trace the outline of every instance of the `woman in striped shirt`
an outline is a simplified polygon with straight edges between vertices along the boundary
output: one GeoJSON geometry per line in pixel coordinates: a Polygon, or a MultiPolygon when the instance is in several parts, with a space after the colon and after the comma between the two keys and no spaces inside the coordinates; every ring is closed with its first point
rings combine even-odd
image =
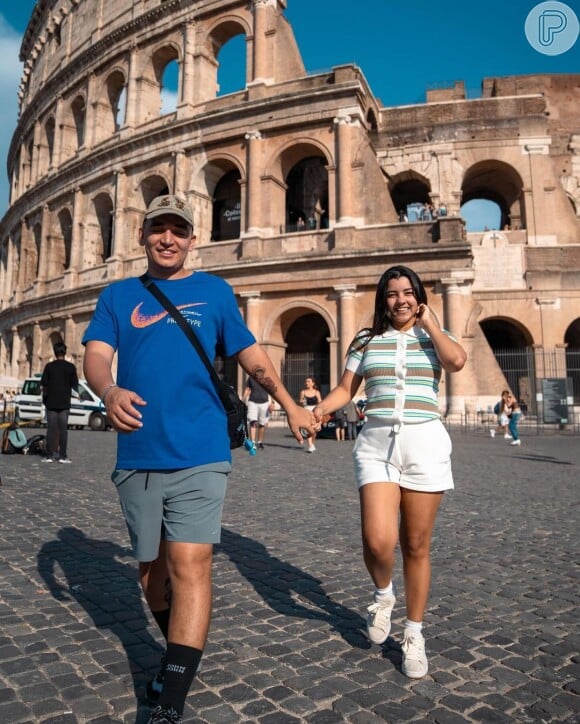
{"type": "Polygon", "coordinates": [[[357,439],[353,452],[360,501],[364,561],[376,588],[371,605],[367,609],[367,632],[372,643],[383,644],[388,637],[395,598],[392,581],[396,545],[399,540],[402,553],[407,617],[402,642],[402,670],[409,678],[423,678],[428,670],[422,626],[430,585],[430,544],[436,514],[445,490],[453,488],[450,460],[451,441],[441,421],[437,398],[441,371],[454,372],[461,370],[466,362],[466,352],[448,333],[440,328],[428,306],[424,286],[416,273],[404,266],[393,266],[385,272],[378,283],[372,327],[359,331],[351,344],[344,373],[339,383],[313,411],[317,420],[341,407],[354,397],[364,378],[367,400],[367,421],[357,439]]]}

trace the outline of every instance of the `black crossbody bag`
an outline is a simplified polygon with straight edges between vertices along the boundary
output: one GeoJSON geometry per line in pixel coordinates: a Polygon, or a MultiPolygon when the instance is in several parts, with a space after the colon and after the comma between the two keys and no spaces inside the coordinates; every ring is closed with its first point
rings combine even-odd
{"type": "Polygon", "coordinates": [[[187,321],[174,305],[157,286],[154,281],[148,274],[140,276],[140,280],[148,291],[152,294],[174,319],[192,344],[208,371],[213,384],[226,412],[228,433],[230,441],[230,448],[234,449],[242,446],[247,436],[247,414],[246,405],[239,397],[235,389],[220,379],[206,353],[192,328],[187,321]]]}

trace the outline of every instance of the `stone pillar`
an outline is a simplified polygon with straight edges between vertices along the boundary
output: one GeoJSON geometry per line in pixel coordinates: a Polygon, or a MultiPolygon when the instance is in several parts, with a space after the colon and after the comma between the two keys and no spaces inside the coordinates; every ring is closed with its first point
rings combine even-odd
{"type": "Polygon", "coordinates": [[[352,170],[351,151],[353,139],[352,138],[352,131],[353,127],[358,121],[353,122],[349,115],[340,115],[334,118],[334,122],[336,129],[336,152],[338,161],[337,165],[338,203],[338,211],[337,215],[339,224],[349,225],[353,222],[352,197],[352,170]]]}
{"type": "Polygon", "coordinates": [[[173,166],[173,186],[174,190],[173,193],[178,195],[187,196],[188,185],[187,180],[185,177],[186,165],[186,153],[182,150],[172,152],[173,166]]]}
{"type": "Polygon", "coordinates": [[[347,352],[350,344],[357,330],[355,328],[355,299],[356,285],[338,285],[333,288],[337,292],[338,302],[338,308],[337,312],[339,336],[338,337],[338,366],[339,370],[344,367],[347,352]]]}
{"type": "Polygon", "coordinates": [[[11,328],[12,336],[12,348],[11,371],[11,376],[20,377],[19,362],[21,343],[20,337],[18,332],[18,328],[15,326],[11,328]]]}
{"type": "Polygon", "coordinates": [[[257,340],[260,340],[263,335],[260,334],[260,329],[261,317],[260,313],[261,299],[260,300],[261,294],[259,291],[250,291],[246,292],[241,292],[239,296],[245,300],[245,322],[251,332],[253,333],[257,340]]]}
{"type": "Polygon", "coordinates": [[[78,278],[78,274],[84,267],[83,259],[84,233],[85,230],[84,195],[80,188],[76,187],[74,193],[72,215],[71,244],[71,256],[69,269],[66,270],[64,274],[65,278],[64,285],[66,289],[76,288],[78,278]]]}
{"type": "Polygon", "coordinates": [[[60,164],[63,132],[64,132],[63,126],[62,111],[63,105],[62,96],[58,96],[56,101],[55,118],[55,124],[53,146],[52,156],[49,162],[49,171],[58,168],[60,164]]]}
{"type": "Polygon", "coordinates": [[[42,334],[39,323],[35,322],[33,325],[32,333],[33,349],[32,347],[31,372],[33,373],[38,370],[41,370],[43,366],[42,351],[42,334]]]}
{"type": "Polygon", "coordinates": [[[268,33],[269,27],[269,21],[273,12],[276,7],[276,0],[253,0],[254,10],[253,71],[252,82],[264,82],[272,80],[272,63],[273,51],[268,33]]]}
{"type": "MultiPolygon", "coordinates": [[[[443,325],[460,344],[462,343],[463,309],[467,307],[464,302],[461,286],[465,283],[466,279],[453,277],[449,278],[442,278],[444,319],[443,325]]],[[[467,392],[463,387],[457,373],[449,373],[443,372],[446,387],[447,417],[458,418],[465,413],[465,399],[467,392]]]]}
{"type": "Polygon", "coordinates": [[[248,178],[247,197],[248,201],[247,220],[247,233],[251,235],[256,233],[259,229],[261,220],[261,207],[260,180],[262,167],[261,160],[261,142],[262,136],[259,130],[254,130],[245,134],[245,138],[247,142],[247,174],[248,178]]]}
{"type": "Polygon", "coordinates": [[[50,217],[48,205],[44,204],[42,208],[41,217],[41,238],[39,254],[38,271],[38,279],[42,281],[46,280],[48,276],[49,254],[50,253],[48,240],[50,236],[50,217]]]}
{"type": "Polygon", "coordinates": [[[132,47],[129,58],[129,68],[127,86],[125,119],[124,123],[120,123],[121,127],[125,126],[133,129],[139,123],[138,112],[138,80],[137,75],[138,51],[136,47],[132,47]]]}
{"type": "Polygon", "coordinates": [[[114,172],[114,209],[112,221],[112,257],[116,260],[122,259],[131,240],[126,239],[123,230],[123,220],[125,201],[125,188],[126,176],[124,168],[117,168],[114,172]]]}
{"type": "Polygon", "coordinates": [[[20,252],[18,262],[16,287],[21,291],[23,290],[26,283],[26,259],[29,240],[29,228],[24,218],[21,222],[20,239],[20,252]]]}
{"type": "Polygon", "coordinates": [[[184,48],[182,68],[182,82],[180,107],[192,108],[194,104],[195,66],[194,56],[195,50],[195,36],[196,32],[195,23],[191,21],[185,24],[183,30],[184,42],[184,48]]]}

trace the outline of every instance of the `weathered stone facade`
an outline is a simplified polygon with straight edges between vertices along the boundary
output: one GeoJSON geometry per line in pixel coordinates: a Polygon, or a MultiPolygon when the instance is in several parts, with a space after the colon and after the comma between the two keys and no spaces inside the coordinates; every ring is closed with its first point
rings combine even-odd
{"type": "MultiPolygon", "coordinates": [[[[21,47],[25,65],[20,90],[20,116],[8,157],[12,201],[0,229],[0,370],[20,378],[38,371],[51,356],[53,341],[63,338],[75,363],[82,362],[81,339],[102,287],[114,280],[140,273],[145,266],[137,235],[144,208],[155,195],[168,191],[185,194],[193,205],[198,243],[190,265],[224,276],[234,287],[249,326],[280,366],[289,352],[289,331],[308,316],[306,329],[322,334],[330,385],[337,381],[347,346],[355,332],[371,320],[375,285],[384,269],[395,262],[411,265],[426,282],[433,311],[467,348],[470,361],[463,372],[445,380],[441,404],[453,415],[491,403],[507,382],[494,354],[503,332],[532,349],[580,347],[580,75],[485,78],[481,99],[467,101],[462,87],[428,93],[426,104],[386,108],[374,97],[360,69],[349,64],[308,76],[284,11],[287,0],[129,0],[40,0],[36,5],[21,47]],[[219,48],[237,34],[246,37],[246,85],[242,91],[219,97],[217,80],[219,48]],[[459,207],[475,198],[495,200],[509,229],[466,235],[459,207]],[[174,111],[160,114],[163,71],[172,60],[179,66],[179,93],[174,111]],[[400,222],[400,210],[415,200],[446,207],[447,215],[417,223],[400,222]]],[[[309,351],[306,340],[293,350],[309,351]]]]}

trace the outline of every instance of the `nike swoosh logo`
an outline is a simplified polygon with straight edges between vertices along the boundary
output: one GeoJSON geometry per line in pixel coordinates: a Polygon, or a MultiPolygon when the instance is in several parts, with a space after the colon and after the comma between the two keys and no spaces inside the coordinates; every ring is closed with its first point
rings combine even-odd
{"type": "MultiPolygon", "coordinates": [[[[157,314],[149,315],[141,314],[140,310],[143,304],[143,301],[136,306],[131,315],[131,323],[134,328],[144,328],[152,325],[163,319],[169,315],[169,311],[165,310],[157,314]]],[[[205,303],[190,303],[176,306],[179,311],[190,307],[205,305],[205,303]]]]}

